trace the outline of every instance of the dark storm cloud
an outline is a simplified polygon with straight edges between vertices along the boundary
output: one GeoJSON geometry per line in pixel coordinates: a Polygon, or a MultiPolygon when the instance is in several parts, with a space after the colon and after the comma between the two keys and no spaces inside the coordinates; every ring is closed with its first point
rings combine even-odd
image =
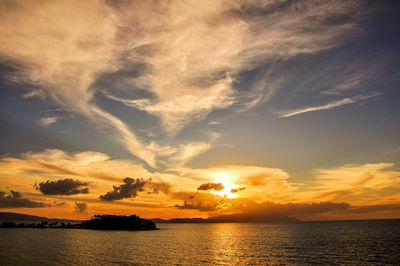
{"type": "Polygon", "coordinates": [[[88,205],[86,203],[82,202],[75,202],[75,208],[76,212],[81,213],[81,214],[86,212],[88,207],[88,205]]]}
{"type": "Polygon", "coordinates": [[[0,208],[29,208],[44,207],[48,206],[45,203],[32,201],[26,198],[22,197],[21,193],[11,190],[10,191],[10,195],[6,195],[6,193],[2,191],[0,191],[0,208]]]}
{"type": "Polygon", "coordinates": [[[52,195],[73,195],[81,193],[84,194],[90,193],[88,188],[81,188],[82,186],[86,186],[89,184],[86,182],[82,182],[78,180],[69,179],[65,179],[63,180],[51,181],[49,180],[45,182],[42,182],[37,185],[35,185],[36,189],[41,191],[43,194],[52,195]]]}
{"type": "Polygon", "coordinates": [[[210,183],[206,183],[201,185],[196,189],[198,190],[207,191],[211,190],[220,191],[224,189],[224,186],[220,183],[216,183],[208,182],[210,183]]]}
{"type": "Polygon", "coordinates": [[[125,183],[117,186],[113,186],[113,191],[108,192],[105,194],[100,196],[100,199],[106,201],[120,200],[124,198],[136,198],[139,192],[146,192],[150,194],[157,194],[160,192],[167,194],[170,192],[171,185],[168,183],[160,181],[161,182],[154,182],[151,178],[147,180],[137,178],[137,179],[127,177],[122,181],[125,183]]]}

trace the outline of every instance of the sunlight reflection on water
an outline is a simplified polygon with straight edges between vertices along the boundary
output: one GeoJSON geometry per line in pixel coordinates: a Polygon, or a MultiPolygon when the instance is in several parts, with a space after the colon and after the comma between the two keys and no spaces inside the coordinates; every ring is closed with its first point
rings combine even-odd
{"type": "Polygon", "coordinates": [[[107,265],[118,264],[122,265],[161,264],[207,264],[211,265],[266,264],[373,264],[400,263],[400,220],[392,221],[321,222],[290,224],[158,224],[160,230],[131,232],[123,231],[104,231],[61,229],[0,229],[0,260],[2,265],[23,265],[27,264],[46,265],[107,265]]]}

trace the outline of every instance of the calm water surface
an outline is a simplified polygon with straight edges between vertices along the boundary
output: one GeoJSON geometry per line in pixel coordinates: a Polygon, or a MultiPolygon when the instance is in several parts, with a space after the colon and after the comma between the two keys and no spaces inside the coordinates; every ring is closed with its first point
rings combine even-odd
{"type": "Polygon", "coordinates": [[[208,264],[212,265],[271,264],[400,264],[400,220],[386,221],[316,222],[289,224],[158,224],[160,230],[131,232],[123,231],[107,231],[60,229],[0,229],[0,265],[103,265],[118,264],[122,265],[163,264],[178,264],[189,265],[208,264]]]}

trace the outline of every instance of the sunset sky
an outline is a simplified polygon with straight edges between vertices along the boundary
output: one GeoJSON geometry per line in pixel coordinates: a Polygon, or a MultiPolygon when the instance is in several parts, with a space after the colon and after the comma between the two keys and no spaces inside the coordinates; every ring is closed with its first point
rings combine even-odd
{"type": "Polygon", "coordinates": [[[0,211],[14,212],[59,218],[86,219],[95,214],[136,214],[145,218],[210,217],[228,214],[294,216],[304,220],[385,218],[400,218],[400,6],[398,1],[218,1],[153,1],[105,0],[70,1],[32,0],[0,0],[0,211]]]}

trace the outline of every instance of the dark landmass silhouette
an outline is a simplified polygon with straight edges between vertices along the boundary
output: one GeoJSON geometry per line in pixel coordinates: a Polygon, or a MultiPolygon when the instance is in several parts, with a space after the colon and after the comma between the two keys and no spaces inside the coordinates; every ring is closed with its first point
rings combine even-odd
{"type": "MultiPolygon", "coordinates": [[[[290,217],[285,215],[251,214],[245,213],[247,214],[239,214],[225,215],[208,218],[173,218],[168,220],[159,218],[149,219],[155,223],[239,223],[262,222],[282,222],[284,223],[297,222],[300,220],[294,217],[290,217]]],[[[69,223],[72,226],[78,225],[83,221],[75,220],[49,219],[49,218],[30,215],[16,213],[4,212],[0,212],[0,221],[13,221],[48,222],[47,226],[51,225],[60,226],[61,223],[64,223],[67,228],[69,223]]]]}
{"type": "Polygon", "coordinates": [[[0,221],[14,221],[21,222],[19,221],[28,222],[42,222],[46,221],[50,223],[58,222],[59,223],[63,223],[61,222],[68,223],[72,223],[70,224],[76,223],[80,223],[81,221],[80,220],[62,219],[50,218],[24,214],[19,213],[7,212],[0,212],[0,221]]]}
{"type": "Polygon", "coordinates": [[[300,220],[295,217],[287,216],[288,215],[275,214],[271,214],[265,213],[267,214],[251,213],[245,213],[243,214],[239,214],[223,215],[211,218],[216,220],[219,222],[240,222],[244,223],[257,222],[276,222],[289,223],[300,222],[300,220]]]}
{"type": "Polygon", "coordinates": [[[210,219],[196,218],[173,218],[168,220],[157,218],[150,219],[157,223],[213,223],[218,222],[210,219]]]}
{"type": "MultiPolygon", "coordinates": [[[[44,217],[8,212],[0,212],[0,228],[56,228],[79,229],[123,230],[151,230],[156,229],[156,223],[287,223],[308,222],[306,221],[302,221],[294,217],[283,215],[271,215],[265,214],[261,215],[257,214],[239,214],[225,215],[208,218],[173,218],[168,220],[159,218],[147,219],[143,219],[135,215],[129,216],[105,215],[95,215],[95,217],[86,221],[55,219],[51,219],[44,217]],[[121,226],[111,223],[118,222],[121,226]],[[131,225],[129,221],[133,221],[131,225]]],[[[339,220],[330,220],[310,221],[313,222],[326,222],[349,221],[356,221],[353,219],[348,220],[344,219],[339,220]]],[[[389,220],[400,221],[400,219],[355,219],[360,221],[371,220],[389,220]]]]}
{"type": "Polygon", "coordinates": [[[92,219],[84,221],[74,220],[52,219],[44,217],[23,214],[3,212],[0,215],[0,221],[4,221],[0,224],[0,228],[54,228],[77,229],[88,229],[111,230],[157,230],[155,222],[150,220],[141,218],[135,215],[128,216],[114,215],[95,215],[92,219]]]}
{"type": "Polygon", "coordinates": [[[155,222],[150,220],[141,218],[135,215],[128,216],[108,215],[96,215],[91,220],[82,221],[81,225],[83,229],[90,229],[113,230],[153,230],[157,229],[155,222]]]}
{"type": "Polygon", "coordinates": [[[265,223],[271,222],[278,223],[291,223],[300,222],[300,220],[294,217],[290,217],[285,215],[274,215],[244,214],[233,214],[229,215],[225,215],[208,218],[204,219],[205,218],[175,218],[167,220],[158,218],[150,219],[157,223],[250,223],[255,222],[260,223],[264,222],[265,223]]]}

